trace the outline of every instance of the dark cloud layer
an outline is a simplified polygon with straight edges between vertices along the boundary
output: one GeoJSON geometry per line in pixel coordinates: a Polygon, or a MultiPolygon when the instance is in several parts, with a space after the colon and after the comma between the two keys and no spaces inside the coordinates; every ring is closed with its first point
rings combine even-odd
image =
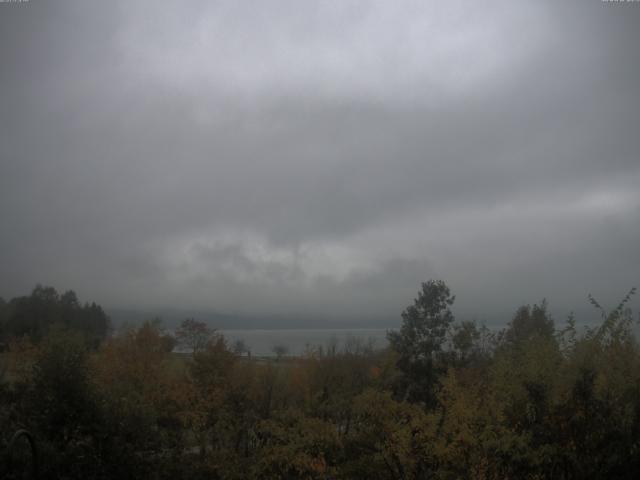
{"type": "Polygon", "coordinates": [[[39,281],[70,289],[114,307],[175,307],[254,315],[357,320],[392,318],[412,299],[422,279],[446,278],[458,295],[460,314],[498,320],[521,303],[548,297],[559,314],[582,307],[589,291],[611,304],[639,280],[640,254],[640,94],[639,3],[558,2],[272,2],[248,6],[236,3],[33,1],[0,4],[0,280],[0,296],[22,294],[39,281]]]}

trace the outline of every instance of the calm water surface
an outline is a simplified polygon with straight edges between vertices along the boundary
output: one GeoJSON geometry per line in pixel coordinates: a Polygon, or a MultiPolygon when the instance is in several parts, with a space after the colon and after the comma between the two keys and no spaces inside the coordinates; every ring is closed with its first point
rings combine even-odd
{"type": "Polygon", "coordinates": [[[238,340],[243,340],[254,356],[274,356],[273,347],[278,346],[285,346],[289,355],[301,355],[310,347],[327,346],[337,344],[338,349],[342,348],[346,343],[355,339],[365,343],[372,342],[375,349],[387,347],[386,337],[387,329],[281,329],[279,330],[219,330],[227,339],[231,346],[238,340]]]}

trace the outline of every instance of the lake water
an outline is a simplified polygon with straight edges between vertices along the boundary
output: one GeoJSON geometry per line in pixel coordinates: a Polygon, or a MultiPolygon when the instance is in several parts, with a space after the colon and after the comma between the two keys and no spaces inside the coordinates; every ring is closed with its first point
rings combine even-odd
{"type": "Polygon", "coordinates": [[[374,348],[379,349],[386,347],[388,343],[386,337],[387,329],[282,329],[278,330],[219,330],[225,337],[231,346],[238,340],[243,340],[254,356],[274,356],[273,347],[278,346],[286,347],[288,355],[301,355],[310,347],[336,345],[340,350],[348,342],[354,339],[366,343],[372,342],[374,348]]]}

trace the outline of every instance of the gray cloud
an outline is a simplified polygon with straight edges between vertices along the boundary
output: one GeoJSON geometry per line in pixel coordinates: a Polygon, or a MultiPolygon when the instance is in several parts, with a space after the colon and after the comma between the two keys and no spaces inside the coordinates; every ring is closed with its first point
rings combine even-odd
{"type": "Polygon", "coordinates": [[[640,9],[635,4],[526,2],[461,3],[390,2],[279,2],[247,6],[233,2],[168,2],[31,2],[0,5],[0,221],[0,295],[22,294],[38,282],[50,283],[115,307],[190,307],[240,313],[357,320],[394,317],[411,299],[422,281],[434,276],[448,279],[458,296],[461,315],[502,319],[519,304],[547,296],[560,314],[581,305],[589,290],[611,304],[638,280],[640,227],[639,34],[640,9]]]}

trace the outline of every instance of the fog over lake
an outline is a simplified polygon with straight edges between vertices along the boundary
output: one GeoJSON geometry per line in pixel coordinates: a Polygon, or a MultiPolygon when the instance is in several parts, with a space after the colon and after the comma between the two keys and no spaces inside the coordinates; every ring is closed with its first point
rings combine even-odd
{"type": "Polygon", "coordinates": [[[283,329],[279,330],[220,330],[219,333],[223,334],[231,346],[238,340],[244,341],[253,356],[275,356],[274,347],[281,346],[286,348],[288,355],[301,355],[310,350],[321,347],[325,350],[334,346],[341,351],[348,343],[358,342],[365,346],[371,346],[375,349],[385,348],[388,343],[386,337],[387,329],[283,329]]]}

